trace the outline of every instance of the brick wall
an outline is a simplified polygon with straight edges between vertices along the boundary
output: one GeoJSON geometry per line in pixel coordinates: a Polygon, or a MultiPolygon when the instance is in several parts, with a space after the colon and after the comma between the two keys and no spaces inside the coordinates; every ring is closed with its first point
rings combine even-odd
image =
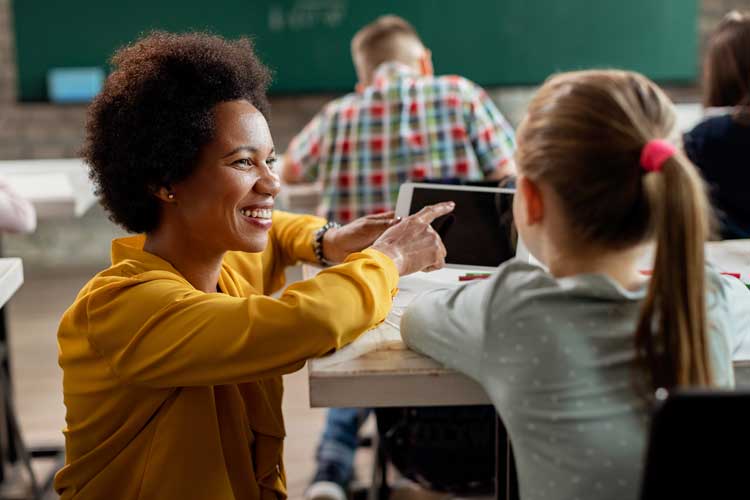
{"type": "MultiPolygon", "coordinates": [[[[24,0],[0,0],[0,160],[76,157],[81,145],[85,118],[85,105],[20,104],[16,102],[16,73],[14,39],[10,2],[24,0]]],[[[107,262],[110,238],[119,232],[106,218],[102,210],[96,207],[82,219],[71,221],[40,222],[38,232],[28,237],[10,236],[5,239],[5,254],[23,256],[27,268],[67,265],[103,265],[107,262]]],[[[333,95],[298,96],[276,97],[271,99],[272,109],[271,129],[278,150],[283,151],[291,138],[333,95]]],[[[491,95],[511,123],[517,123],[520,119],[533,90],[528,88],[501,88],[489,90],[491,95]]],[[[699,26],[701,41],[727,11],[736,8],[750,10],[750,0],[702,0],[699,26]]],[[[697,90],[693,89],[667,89],[676,101],[697,100],[697,90]]]]}
{"type": "Polygon", "coordinates": [[[17,105],[16,100],[16,73],[14,40],[10,8],[10,0],[0,0],[0,159],[43,158],[75,157],[82,139],[82,125],[85,115],[85,106],[54,106],[46,104],[31,104],[17,105]]]}

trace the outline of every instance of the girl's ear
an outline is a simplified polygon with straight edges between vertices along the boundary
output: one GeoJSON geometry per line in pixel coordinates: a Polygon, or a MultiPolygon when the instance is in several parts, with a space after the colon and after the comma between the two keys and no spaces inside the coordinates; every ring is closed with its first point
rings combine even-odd
{"type": "Polygon", "coordinates": [[[525,201],[526,221],[528,225],[532,225],[540,223],[544,217],[544,205],[541,190],[537,184],[526,176],[519,176],[517,189],[522,191],[522,196],[525,201]]]}

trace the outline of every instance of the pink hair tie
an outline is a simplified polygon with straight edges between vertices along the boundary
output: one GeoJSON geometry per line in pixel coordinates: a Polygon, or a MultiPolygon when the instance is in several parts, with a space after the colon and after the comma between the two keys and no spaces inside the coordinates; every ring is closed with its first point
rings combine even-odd
{"type": "Polygon", "coordinates": [[[675,153],[676,149],[672,144],[665,140],[659,139],[654,139],[647,142],[642,149],[640,159],[640,164],[643,169],[648,172],[660,172],[665,161],[672,157],[675,153]]]}

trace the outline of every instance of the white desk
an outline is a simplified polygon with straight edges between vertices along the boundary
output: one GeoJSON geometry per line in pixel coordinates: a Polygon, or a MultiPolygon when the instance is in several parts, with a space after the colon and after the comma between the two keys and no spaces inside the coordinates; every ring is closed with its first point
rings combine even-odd
{"type": "Polygon", "coordinates": [[[686,132],[690,130],[702,120],[704,116],[704,107],[699,103],[679,103],[675,105],[676,118],[677,122],[677,127],[680,132],[686,132]]]}
{"type": "MultiPolygon", "coordinates": [[[[364,334],[351,344],[328,356],[312,360],[308,364],[310,407],[349,407],[424,406],[490,404],[485,393],[478,384],[464,376],[444,367],[436,361],[408,349],[401,340],[397,319],[392,312],[387,321],[364,334]]],[[[740,272],[742,281],[750,282],[750,239],[707,244],[707,256],[721,271],[740,272]]],[[[750,380],[750,361],[734,362],[738,372],[738,380],[750,380]]],[[[307,270],[305,278],[311,276],[307,270]]],[[[399,305],[397,296],[395,306],[399,305]]]]}
{"type": "Polygon", "coordinates": [[[0,173],[13,188],[33,204],[39,218],[80,217],[97,201],[92,182],[89,180],[87,167],[82,159],[55,159],[53,160],[34,160],[0,161],[0,173]]]}
{"type": "MultiPolygon", "coordinates": [[[[3,429],[0,433],[0,485],[5,480],[4,467],[10,449],[16,450],[8,439],[9,420],[7,418],[8,414],[14,412],[6,402],[6,397],[9,392],[8,379],[4,371],[4,363],[7,359],[7,351],[5,341],[5,330],[4,317],[0,316],[3,321],[0,325],[0,336],[2,340],[0,344],[0,388],[0,425],[3,429]]],[[[21,258],[0,258],[0,310],[23,284],[23,271],[21,258]]]]}
{"type": "Polygon", "coordinates": [[[20,287],[23,283],[23,270],[21,258],[0,258],[0,307],[1,309],[20,287]]]}

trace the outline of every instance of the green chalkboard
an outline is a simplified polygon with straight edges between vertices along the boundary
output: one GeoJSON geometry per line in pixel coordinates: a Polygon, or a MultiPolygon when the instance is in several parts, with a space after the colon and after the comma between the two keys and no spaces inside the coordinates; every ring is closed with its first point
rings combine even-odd
{"type": "Polygon", "coordinates": [[[54,67],[105,66],[114,49],[135,39],[139,34],[155,28],[175,31],[208,30],[230,37],[251,34],[264,61],[276,71],[272,92],[338,91],[351,89],[356,81],[349,54],[349,41],[359,27],[384,13],[398,13],[414,24],[433,53],[436,72],[461,74],[483,85],[511,85],[539,83],[553,71],[592,67],[619,67],[638,70],[659,81],[692,81],[697,72],[697,0],[289,0],[133,0],[114,2],[102,0],[13,0],[20,97],[24,101],[46,100],[46,70],[54,67]]]}

